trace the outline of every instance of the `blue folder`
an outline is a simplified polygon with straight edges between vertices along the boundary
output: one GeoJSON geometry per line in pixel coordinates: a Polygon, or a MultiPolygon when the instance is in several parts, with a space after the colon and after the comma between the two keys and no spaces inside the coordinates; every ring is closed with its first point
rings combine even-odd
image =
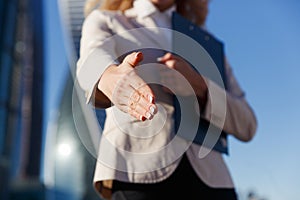
{"type": "MultiPolygon", "coordinates": [[[[223,83],[226,89],[226,80],[224,62],[224,46],[223,42],[218,39],[214,36],[205,30],[183,17],[179,14],[175,12],[173,12],[172,17],[172,29],[181,33],[182,33],[191,38],[200,44],[207,52],[213,60],[217,67],[223,80],[223,83]]],[[[180,50],[181,46],[176,46],[181,44],[177,36],[173,41],[173,49],[180,50]]],[[[215,77],[208,77],[214,81],[215,77]]],[[[219,81],[215,80],[216,83],[219,83],[219,81]]],[[[194,49],[190,49],[191,52],[194,49]]],[[[223,87],[223,84],[219,86],[223,87]]]]}
{"type": "MultiPolygon", "coordinates": [[[[172,17],[172,29],[186,35],[194,40],[200,44],[206,51],[210,56],[214,62],[220,74],[222,79],[222,84],[219,79],[218,81],[214,76],[208,77],[209,73],[204,75],[214,81],[222,87],[226,87],[225,65],[224,62],[224,44],[219,40],[208,32],[198,26],[180,15],[179,13],[173,12],[172,17]]],[[[217,143],[214,145],[213,149],[222,153],[228,154],[227,133],[221,130],[216,127],[214,127],[215,132],[221,131],[221,135],[218,139],[217,143]]],[[[193,138],[193,142],[202,145],[208,129],[211,124],[207,121],[201,118],[199,125],[197,133],[195,138],[193,138]]],[[[186,45],[180,41],[180,37],[175,37],[173,32],[173,52],[187,51],[195,57],[197,57],[197,52],[193,49],[187,49],[187,47],[181,47],[186,45]]],[[[175,121],[176,129],[177,131],[180,124],[181,115],[180,117],[180,107],[179,103],[175,98],[174,102],[175,106],[175,121]]],[[[210,132],[210,134],[215,134],[213,133],[210,132]]]]}

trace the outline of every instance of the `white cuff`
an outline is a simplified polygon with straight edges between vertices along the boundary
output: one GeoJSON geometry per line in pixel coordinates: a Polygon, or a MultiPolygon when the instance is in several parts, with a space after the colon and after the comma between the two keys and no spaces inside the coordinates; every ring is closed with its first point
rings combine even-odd
{"type": "Polygon", "coordinates": [[[85,91],[86,103],[89,103],[91,99],[94,90],[101,76],[107,67],[113,64],[117,64],[117,63],[114,58],[99,48],[93,51],[87,58],[87,59],[82,62],[78,62],[77,79],[79,84],[81,88],[85,91]]]}

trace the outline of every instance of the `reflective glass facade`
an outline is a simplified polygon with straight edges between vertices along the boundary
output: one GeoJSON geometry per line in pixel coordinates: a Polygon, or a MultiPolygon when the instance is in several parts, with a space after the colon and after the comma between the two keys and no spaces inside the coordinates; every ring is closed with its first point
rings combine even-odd
{"type": "Polygon", "coordinates": [[[0,0],[0,20],[1,24],[0,35],[0,108],[0,185],[0,198],[4,200],[9,199],[39,199],[43,198],[44,192],[43,184],[39,181],[40,172],[41,151],[43,112],[44,56],[44,49],[43,42],[44,38],[43,29],[43,16],[42,1],[34,0],[0,0]]]}
{"type": "Polygon", "coordinates": [[[81,28],[84,18],[83,14],[84,0],[61,0],[59,6],[61,13],[61,21],[66,33],[65,38],[68,53],[73,56],[73,60],[69,62],[69,66],[66,66],[69,70],[61,97],[56,118],[49,126],[47,133],[45,144],[44,177],[46,186],[48,189],[47,199],[55,200],[100,200],[100,198],[93,188],[93,177],[96,160],[93,155],[89,152],[88,147],[93,145],[92,139],[89,136],[89,132],[79,100],[77,92],[74,87],[74,81],[73,76],[75,68],[75,62],[78,57],[81,33],[81,28]]]}
{"type": "MultiPolygon", "coordinates": [[[[45,41],[44,20],[44,1],[38,0],[0,0],[0,84],[0,200],[22,199],[35,200],[57,200],[61,199],[76,200],[87,200],[100,199],[93,188],[92,181],[96,159],[85,148],[92,140],[88,137],[84,138],[85,146],[78,134],[76,126],[80,127],[81,132],[87,132],[86,122],[81,111],[76,92],[73,94],[73,86],[72,69],[68,75],[61,98],[57,118],[54,124],[49,124],[52,128],[43,128],[44,112],[44,71],[46,51],[44,45],[45,41]],[[80,122],[75,125],[74,120],[74,114],[80,122]],[[41,174],[46,178],[42,181],[41,174]],[[42,130],[48,130],[46,135],[42,130]],[[79,109],[72,109],[72,102],[74,107],[79,109]],[[46,149],[43,155],[42,149],[46,149]],[[46,147],[41,146],[46,143],[46,147]],[[41,166],[45,167],[41,171],[41,166]],[[43,138],[47,139],[44,143],[43,138]]],[[[78,55],[81,26],[83,19],[83,0],[71,0],[69,1],[60,1],[65,3],[70,21],[68,25],[72,38],[71,42],[74,47],[73,52],[78,55]]],[[[64,66],[71,69],[75,66],[64,66]]]]}

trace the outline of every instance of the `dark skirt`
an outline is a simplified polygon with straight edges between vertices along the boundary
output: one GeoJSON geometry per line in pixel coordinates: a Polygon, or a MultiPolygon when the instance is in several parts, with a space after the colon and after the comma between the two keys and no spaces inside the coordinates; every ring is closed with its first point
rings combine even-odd
{"type": "Polygon", "coordinates": [[[234,188],[230,189],[226,188],[214,188],[210,187],[203,182],[197,175],[190,164],[188,158],[184,155],[179,165],[175,171],[170,177],[163,181],[158,183],[150,184],[145,184],[129,183],[118,181],[113,181],[113,189],[112,200],[203,200],[237,200],[237,196],[234,188]]]}

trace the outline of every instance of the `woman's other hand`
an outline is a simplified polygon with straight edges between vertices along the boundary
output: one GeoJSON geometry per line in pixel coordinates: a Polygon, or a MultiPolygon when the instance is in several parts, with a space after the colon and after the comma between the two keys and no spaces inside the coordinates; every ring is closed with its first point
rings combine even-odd
{"type": "MultiPolygon", "coordinates": [[[[176,95],[187,96],[191,95],[196,94],[198,98],[202,101],[206,101],[207,90],[207,86],[203,77],[192,68],[189,63],[182,58],[178,56],[174,55],[170,53],[166,53],[163,57],[158,58],[158,61],[166,66],[166,69],[161,70],[160,74],[161,78],[162,85],[172,86],[172,92],[176,95]],[[194,91],[189,90],[183,83],[182,78],[185,78],[189,83],[194,91]]],[[[171,92],[171,91],[166,88],[166,91],[171,92]]]]}

